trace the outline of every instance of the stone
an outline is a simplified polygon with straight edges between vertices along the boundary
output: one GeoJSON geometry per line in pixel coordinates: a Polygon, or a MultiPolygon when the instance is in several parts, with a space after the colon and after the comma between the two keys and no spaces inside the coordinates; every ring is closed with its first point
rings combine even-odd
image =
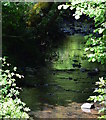
{"type": "Polygon", "coordinates": [[[70,78],[69,76],[69,80],[72,80],[71,76],[70,78]]]}
{"type": "Polygon", "coordinates": [[[85,68],[81,68],[80,70],[81,72],[85,72],[87,70],[85,68]]]}
{"type": "Polygon", "coordinates": [[[81,107],[81,109],[91,109],[95,108],[94,103],[84,103],[81,107]]]}
{"type": "Polygon", "coordinates": [[[100,69],[96,68],[93,70],[88,72],[88,76],[97,76],[95,75],[99,74],[99,70],[100,69]]]}
{"type": "Polygon", "coordinates": [[[77,67],[80,68],[81,67],[80,63],[78,64],[73,64],[72,63],[73,67],[77,67]]]}

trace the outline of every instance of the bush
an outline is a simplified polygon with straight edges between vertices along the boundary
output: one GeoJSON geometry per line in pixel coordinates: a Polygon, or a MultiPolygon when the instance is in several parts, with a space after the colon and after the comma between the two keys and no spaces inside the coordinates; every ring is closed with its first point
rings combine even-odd
{"type": "MultiPolygon", "coordinates": [[[[106,79],[104,80],[102,76],[100,79],[99,77],[99,82],[96,82],[96,85],[98,85],[98,88],[95,89],[94,93],[98,93],[98,95],[92,96],[90,96],[88,100],[95,101],[93,102],[98,102],[102,105],[105,105],[106,104],[105,101],[106,92],[105,89],[106,83],[106,79]]],[[[100,114],[101,112],[104,113],[104,112],[106,109],[106,107],[105,109],[104,107],[100,109],[99,112],[100,114]]],[[[103,115],[99,118],[105,118],[105,116],[103,115]]]]}
{"type": "Polygon", "coordinates": [[[6,60],[7,59],[3,58],[4,59],[0,58],[0,61],[2,61],[2,69],[0,69],[0,88],[1,86],[0,93],[0,118],[29,118],[29,115],[27,113],[30,109],[25,106],[25,102],[24,104],[18,97],[19,93],[19,89],[20,88],[16,87],[16,85],[14,77],[22,78],[23,76],[16,73],[17,68],[15,67],[14,66],[13,70],[10,70],[11,65],[7,63],[6,64],[6,60]],[[5,69],[6,67],[6,71],[5,69]]]}

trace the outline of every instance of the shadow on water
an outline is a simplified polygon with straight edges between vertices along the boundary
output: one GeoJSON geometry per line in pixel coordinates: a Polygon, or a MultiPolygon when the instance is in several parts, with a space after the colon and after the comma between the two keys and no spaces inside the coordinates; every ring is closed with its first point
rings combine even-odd
{"type": "Polygon", "coordinates": [[[32,111],[44,110],[46,105],[49,105],[49,107],[60,106],[68,106],[69,103],[74,103],[72,102],[81,103],[86,102],[87,99],[92,93],[95,88],[95,82],[98,80],[99,76],[104,76],[105,74],[105,66],[97,63],[90,63],[83,57],[85,56],[84,51],[84,39],[82,36],[78,35],[73,35],[75,36],[67,36],[64,43],[60,45],[61,46],[57,49],[53,48],[52,53],[54,54],[55,51],[56,55],[57,56],[52,57],[51,61],[49,61],[52,65],[52,67],[48,65],[48,67],[44,66],[45,67],[40,67],[36,69],[31,68],[27,68],[28,70],[25,77],[25,80],[23,80],[23,91],[22,91],[20,96],[25,103],[30,107],[32,111]],[[95,69],[99,69],[96,72],[95,69]]]}

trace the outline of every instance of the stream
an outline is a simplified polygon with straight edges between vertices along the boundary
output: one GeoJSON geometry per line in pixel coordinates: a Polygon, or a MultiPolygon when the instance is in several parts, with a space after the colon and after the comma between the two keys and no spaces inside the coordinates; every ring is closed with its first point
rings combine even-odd
{"type": "Polygon", "coordinates": [[[97,118],[98,115],[97,110],[98,112],[97,107],[94,109],[90,111],[85,112],[81,110],[81,105],[86,102],[90,95],[92,95],[95,88],[95,83],[98,79],[100,77],[105,76],[105,66],[98,63],[89,63],[85,57],[84,49],[84,45],[85,41],[84,37],[78,34],[73,34],[75,35],[67,35],[65,38],[64,43],[60,44],[58,48],[53,48],[52,53],[56,53],[51,61],[51,66],[47,65],[49,66],[39,67],[38,69],[30,68],[26,68],[30,71],[26,74],[25,78],[24,83],[26,86],[23,87],[23,91],[21,92],[20,96],[23,102],[27,103],[25,104],[32,110],[29,113],[30,116],[35,119],[36,118],[97,118]]]}

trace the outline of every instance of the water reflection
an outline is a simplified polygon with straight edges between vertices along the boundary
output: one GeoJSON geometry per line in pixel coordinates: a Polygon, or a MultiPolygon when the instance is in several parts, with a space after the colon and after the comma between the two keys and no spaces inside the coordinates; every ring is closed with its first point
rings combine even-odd
{"type": "Polygon", "coordinates": [[[85,45],[84,44],[86,41],[83,36],[77,34],[72,36],[67,36],[62,44],[59,44],[61,45],[57,48],[59,49],[52,49],[54,50],[58,57],[57,58],[59,59],[55,59],[54,57],[53,61],[53,65],[52,63],[53,68],[57,70],[58,68],[58,70],[61,69],[59,70],[65,69],[82,68],[80,67],[84,68],[91,69],[98,67],[102,69],[103,70],[105,69],[104,66],[99,65],[101,64],[95,63],[97,64],[93,63],[89,63],[86,58],[85,56],[84,47],[85,45]]]}

